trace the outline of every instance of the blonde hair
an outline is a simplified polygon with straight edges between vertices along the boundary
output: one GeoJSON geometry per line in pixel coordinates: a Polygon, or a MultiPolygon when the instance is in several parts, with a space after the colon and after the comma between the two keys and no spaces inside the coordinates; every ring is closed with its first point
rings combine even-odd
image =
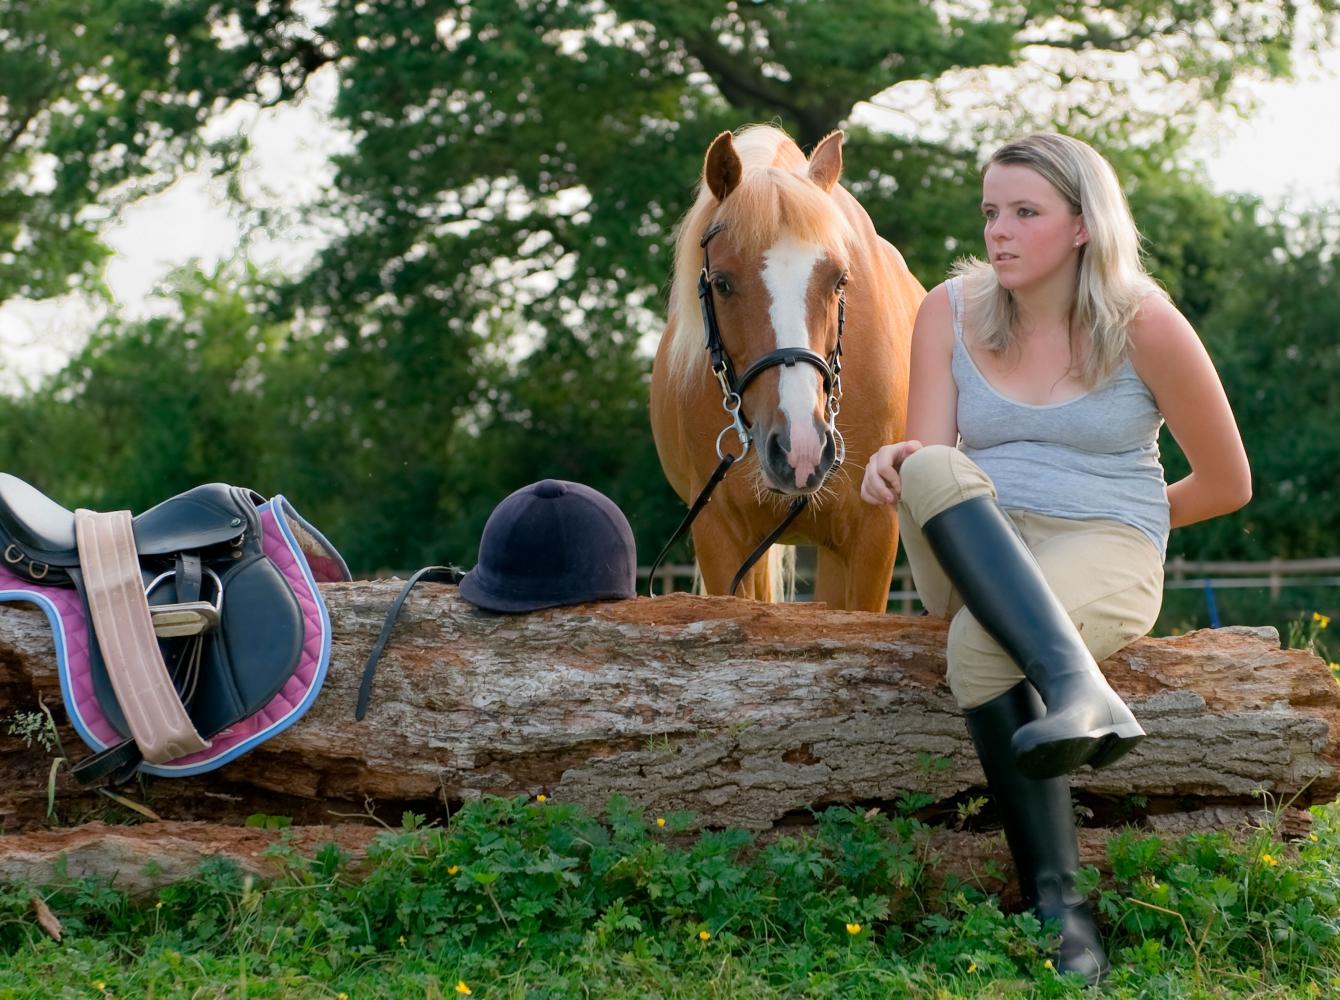
{"type": "Polygon", "coordinates": [[[697,284],[703,258],[700,240],[712,224],[727,228],[738,252],[748,255],[762,252],[785,234],[820,245],[833,259],[847,259],[858,238],[833,198],[808,179],[806,156],[782,130],[766,125],[751,125],[735,133],[733,141],[742,166],[741,182],[723,202],[718,202],[705,183],[700,183],[695,202],[678,225],[669,309],[676,328],[666,357],[670,383],[685,388],[699,367],[707,366],[697,284]]]}
{"type": "MultiPolygon", "coordinates": [[[[1090,347],[1079,363],[1079,379],[1090,389],[1112,376],[1129,352],[1128,329],[1142,301],[1151,294],[1166,295],[1145,270],[1141,255],[1140,236],[1112,166],[1088,144],[1064,135],[1043,132],[1015,140],[997,150],[982,168],[983,177],[992,164],[1020,164],[1033,170],[1049,182],[1077,216],[1082,214],[1089,239],[1079,248],[1079,271],[1070,313],[1071,327],[1089,330],[1090,347]]],[[[975,257],[956,262],[951,275],[961,276],[968,326],[975,340],[994,353],[1003,353],[1015,345],[1017,306],[1012,292],[1000,286],[990,264],[975,257]]]]}

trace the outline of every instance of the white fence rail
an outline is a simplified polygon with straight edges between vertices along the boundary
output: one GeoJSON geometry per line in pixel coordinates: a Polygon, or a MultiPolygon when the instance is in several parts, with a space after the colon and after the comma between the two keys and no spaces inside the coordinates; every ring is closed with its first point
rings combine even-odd
{"type": "MultiPolygon", "coordinates": [[[[1214,589],[1267,588],[1276,600],[1283,588],[1294,586],[1340,586],[1340,557],[1332,557],[1292,560],[1274,559],[1262,561],[1195,561],[1177,557],[1165,563],[1165,590],[1210,588],[1214,589]]],[[[695,569],[691,564],[662,565],[657,571],[654,592],[659,594],[675,590],[692,591],[695,581],[695,569]]],[[[917,596],[908,566],[904,564],[895,567],[889,599],[902,613],[912,613],[917,596]]],[[[639,567],[639,579],[645,584],[647,567],[639,567]]]]}

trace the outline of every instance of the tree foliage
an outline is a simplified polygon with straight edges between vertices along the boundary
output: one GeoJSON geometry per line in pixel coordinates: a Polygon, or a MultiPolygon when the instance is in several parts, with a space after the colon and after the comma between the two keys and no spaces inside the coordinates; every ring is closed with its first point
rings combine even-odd
{"type": "Polygon", "coordinates": [[[268,104],[289,100],[302,90],[309,73],[325,61],[308,26],[287,3],[245,3],[211,0],[4,0],[0,5],[0,302],[15,296],[44,299],[79,285],[97,289],[107,251],[100,237],[102,228],[128,202],[206,161],[223,170],[232,167],[246,142],[236,137],[207,142],[201,130],[216,114],[241,97],[268,104]]]}
{"type": "MultiPolygon", "coordinates": [[[[1252,377],[1241,327],[1257,307],[1255,283],[1328,268],[1322,240],[1279,254],[1287,233],[1256,221],[1252,204],[1217,198],[1179,167],[1181,128],[1239,74],[1283,75],[1300,32],[1317,42],[1334,29],[1338,0],[1319,0],[1312,23],[1293,5],[1187,0],[1092,3],[1028,0],[936,4],[914,0],[707,2],[703,0],[341,0],[304,4],[272,0],[3,0],[0,78],[0,235],[0,295],[47,295],[98,275],[98,226],[127,199],[210,157],[227,170],[245,142],[206,143],[201,126],[236,99],[278,104],[302,93],[310,74],[327,65],[340,79],[332,120],[351,136],[317,214],[337,235],[297,280],[225,273],[182,279],[173,315],[133,324],[112,320],[57,379],[28,400],[12,401],[0,439],[8,464],[66,482],[65,500],[146,504],[177,484],[222,477],[289,493],[308,511],[315,502],[355,567],[373,569],[450,558],[469,563],[486,513],[505,492],[545,475],[579,479],[610,493],[630,514],[644,555],[668,533],[679,506],[660,477],[645,417],[648,340],[659,331],[675,221],[687,207],[706,146],[719,130],[775,119],[808,145],[839,124],[849,128],[845,182],[927,285],[979,241],[977,152],[983,142],[1020,128],[1052,124],[1089,137],[1116,159],[1150,243],[1153,266],[1226,364],[1226,380],[1252,377]],[[926,118],[899,132],[873,127],[875,108],[891,103],[926,118]],[[925,101],[907,104],[901,84],[925,90],[925,101]]],[[[1197,533],[1198,543],[1229,554],[1260,542],[1239,534],[1197,533]]]]}

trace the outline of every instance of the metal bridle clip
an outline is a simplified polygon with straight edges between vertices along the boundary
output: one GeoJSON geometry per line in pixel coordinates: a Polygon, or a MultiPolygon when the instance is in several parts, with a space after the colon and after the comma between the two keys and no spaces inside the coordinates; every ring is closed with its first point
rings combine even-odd
{"type": "Polygon", "coordinates": [[[723,408],[731,418],[731,423],[721,430],[716,441],[716,454],[720,460],[724,460],[726,456],[722,448],[722,442],[728,432],[734,430],[742,450],[735,460],[742,460],[747,456],[750,446],[748,432],[742,421],[741,414],[742,402],[740,396],[730,391],[722,401],[723,408]]]}
{"type": "Polygon", "coordinates": [[[830,414],[827,424],[827,430],[832,435],[835,445],[835,460],[834,467],[842,465],[845,460],[846,451],[845,446],[845,439],[836,426],[837,417],[840,410],[840,405],[836,397],[829,397],[830,414]]]}
{"type": "Polygon", "coordinates": [[[716,453],[719,459],[725,460],[726,455],[722,448],[722,441],[729,432],[734,430],[742,449],[740,455],[736,457],[736,461],[742,460],[747,456],[750,447],[748,435],[738,423],[734,423],[723,428],[716,439],[716,453]]]}
{"type": "Polygon", "coordinates": [[[835,460],[834,467],[838,466],[844,463],[846,454],[845,440],[841,432],[837,430],[835,426],[830,425],[832,433],[834,437],[836,448],[835,460]]]}
{"type": "Polygon", "coordinates": [[[15,544],[11,543],[5,549],[3,555],[4,560],[10,564],[16,564],[21,562],[24,558],[24,554],[15,544]]]}
{"type": "Polygon", "coordinates": [[[829,396],[826,403],[828,415],[827,424],[831,430],[834,426],[837,416],[840,412],[840,396],[829,396]]]}

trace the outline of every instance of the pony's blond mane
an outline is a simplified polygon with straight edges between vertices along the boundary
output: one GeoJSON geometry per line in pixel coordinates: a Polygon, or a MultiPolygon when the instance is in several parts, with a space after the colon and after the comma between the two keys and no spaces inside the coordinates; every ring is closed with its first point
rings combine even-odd
{"type": "Polygon", "coordinates": [[[732,241],[743,255],[759,254],[785,236],[822,246],[831,257],[846,261],[857,237],[835,200],[808,178],[805,155],[783,131],[772,126],[754,125],[741,130],[732,138],[743,168],[740,183],[722,203],[701,180],[695,201],[678,226],[669,307],[674,333],[667,353],[668,383],[684,389],[696,367],[707,367],[703,327],[697,292],[698,277],[702,266],[701,239],[711,224],[727,227],[732,241]]]}

